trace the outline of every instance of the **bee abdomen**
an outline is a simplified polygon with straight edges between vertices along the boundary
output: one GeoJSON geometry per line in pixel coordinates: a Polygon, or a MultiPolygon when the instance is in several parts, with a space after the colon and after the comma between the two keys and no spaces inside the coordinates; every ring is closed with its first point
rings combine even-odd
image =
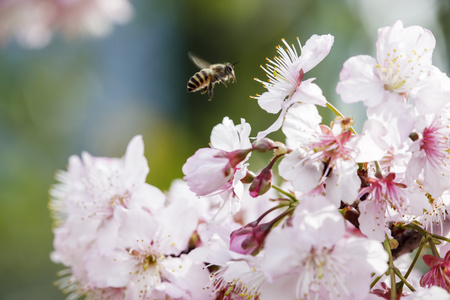
{"type": "Polygon", "coordinates": [[[194,92],[202,89],[209,83],[210,79],[210,74],[209,72],[205,70],[201,70],[192,76],[189,81],[187,87],[188,92],[194,92]]]}

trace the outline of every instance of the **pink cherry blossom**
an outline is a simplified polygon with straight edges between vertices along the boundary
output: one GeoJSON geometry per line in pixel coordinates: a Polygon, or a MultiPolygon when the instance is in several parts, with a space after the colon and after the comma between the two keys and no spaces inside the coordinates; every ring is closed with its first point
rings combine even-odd
{"type": "Polygon", "coordinates": [[[182,169],[191,191],[195,192],[199,196],[209,196],[215,194],[220,194],[226,202],[231,202],[231,212],[236,212],[240,207],[240,203],[243,196],[243,184],[239,181],[246,176],[247,168],[246,162],[252,149],[249,138],[250,132],[250,125],[242,119],[240,124],[236,126],[228,117],[225,117],[222,123],[215,126],[212,131],[211,136],[211,148],[201,148],[191,157],[187,160],[182,169]]]}
{"type": "Polygon", "coordinates": [[[291,108],[286,115],[283,130],[287,138],[287,144],[295,149],[280,162],[279,169],[280,174],[284,179],[292,181],[293,186],[301,192],[306,193],[326,182],[326,194],[339,206],[341,200],[352,204],[355,200],[360,186],[360,180],[356,172],[357,166],[354,160],[355,153],[348,143],[352,138],[352,134],[349,130],[342,131],[341,124],[337,119],[333,124],[332,128],[317,124],[320,120],[316,106],[310,105],[301,105],[291,108]]]}
{"type": "Polygon", "coordinates": [[[432,286],[438,286],[450,292],[450,251],[448,251],[444,258],[439,258],[432,255],[424,255],[423,258],[424,261],[430,269],[421,279],[421,286],[429,287],[432,286]]]}
{"type": "Polygon", "coordinates": [[[358,237],[344,238],[345,232],[344,220],[333,205],[326,198],[317,197],[311,201],[303,201],[295,212],[292,222],[292,226],[278,227],[269,234],[264,249],[264,256],[261,263],[261,269],[268,279],[261,288],[261,299],[336,299],[340,297],[347,299],[364,299],[368,294],[372,273],[381,274],[387,269],[387,255],[379,242],[358,237]]]}
{"type": "Polygon", "coordinates": [[[432,56],[435,45],[435,38],[431,32],[419,26],[403,27],[402,21],[398,21],[392,26],[379,29],[376,46],[377,50],[377,57],[375,58],[365,55],[356,56],[347,60],[344,64],[336,90],[341,96],[343,101],[347,103],[353,103],[361,101],[368,107],[367,113],[369,117],[379,120],[384,124],[386,129],[399,133],[397,144],[405,140],[413,129],[416,114],[426,114],[432,112],[437,112],[447,103],[446,99],[450,98],[449,78],[432,65],[432,56]],[[413,107],[419,108],[413,112],[413,107]]]}
{"type": "Polygon", "coordinates": [[[219,149],[205,148],[201,148],[191,157],[187,161],[183,167],[183,172],[185,175],[184,180],[186,180],[191,190],[195,192],[199,196],[206,196],[215,193],[220,193],[230,188],[232,179],[234,175],[234,170],[227,155],[227,152],[219,149]]]}
{"type": "Polygon", "coordinates": [[[141,136],[136,136],[129,143],[125,156],[120,159],[116,158],[94,157],[84,151],[81,158],[74,156],[70,157],[68,171],[59,171],[56,176],[60,183],[51,188],[50,194],[52,198],[50,205],[56,219],[62,222],[70,215],[76,215],[84,219],[105,219],[111,217],[117,207],[125,207],[130,208],[135,206],[144,207],[151,211],[159,209],[164,203],[164,196],[161,191],[145,182],[149,169],[144,153],[144,144],[141,136]]]}
{"type": "Polygon", "coordinates": [[[197,217],[195,209],[180,205],[171,205],[161,210],[156,217],[144,210],[130,210],[123,208],[116,210],[115,214],[110,226],[106,226],[101,229],[101,238],[96,241],[91,250],[86,256],[85,263],[89,282],[95,286],[104,288],[109,287],[118,287],[126,288],[127,299],[135,299],[139,297],[143,299],[154,299],[153,294],[164,287],[170,295],[171,291],[177,294],[182,299],[191,299],[190,294],[201,292],[199,286],[185,284],[190,280],[188,276],[195,275],[199,281],[203,277],[203,284],[208,283],[208,272],[204,270],[202,262],[197,263],[186,257],[180,256],[181,252],[187,248],[189,240],[197,224],[197,217]],[[190,288],[197,289],[190,292],[190,288]],[[174,224],[173,220],[178,220],[174,224]]]}
{"type": "Polygon", "coordinates": [[[132,17],[133,13],[133,9],[128,0],[78,0],[74,1],[54,0],[8,0],[0,2],[0,43],[4,43],[8,40],[14,37],[24,46],[32,48],[40,48],[46,46],[50,41],[55,32],[60,32],[70,38],[81,36],[103,36],[110,32],[114,23],[123,24],[129,21],[132,17]]]}
{"type": "Polygon", "coordinates": [[[124,158],[97,158],[83,153],[83,160],[72,156],[68,172],[59,172],[60,183],[53,188],[51,205],[58,225],[55,229],[54,252],[50,255],[54,262],[61,263],[70,268],[66,276],[59,280],[60,287],[68,292],[74,300],[83,294],[89,299],[164,299],[168,296],[179,299],[196,299],[204,297],[202,286],[209,282],[209,272],[204,268],[203,261],[194,261],[181,253],[187,249],[191,237],[198,224],[197,210],[192,207],[189,202],[177,202],[163,207],[165,198],[161,191],[145,183],[148,170],[147,162],[143,154],[142,138],[138,136],[131,141],[124,158]],[[197,277],[194,282],[190,276],[197,277]]]}
{"type": "Polygon", "coordinates": [[[370,238],[382,241],[385,239],[385,234],[391,235],[386,223],[385,218],[389,207],[395,210],[401,215],[409,214],[409,204],[407,194],[405,190],[408,186],[395,180],[396,175],[391,173],[382,178],[367,178],[369,186],[360,189],[358,198],[360,198],[367,194],[367,198],[359,204],[360,214],[359,220],[361,232],[370,238]]]}
{"type": "Polygon", "coordinates": [[[371,107],[381,104],[385,99],[385,93],[393,93],[400,102],[406,94],[418,88],[430,80],[433,70],[431,59],[435,44],[435,39],[431,32],[418,26],[403,28],[402,21],[398,21],[392,26],[379,29],[377,44],[377,58],[364,55],[352,57],[344,63],[337,89],[344,102],[349,103],[363,101],[366,106],[371,107]]]}
{"type": "Polygon", "coordinates": [[[450,134],[449,109],[447,108],[438,115],[431,119],[426,126],[420,133],[419,137],[411,147],[412,156],[408,163],[408,167],[406,171],[406,178],[411,181],[419,179],[422,183],[426,192],[430,193],[434,198],[438,197],[446,190],[450,187],[450,142],[449,138],[450,134]]]}
{"type": "Polygon", "coordinates": [[[362,101],[367,107],[368,118],[361,135],[354,132],[352,119],[339,116],[329,125],[324,124],[316,105],[326,105],[340,115],[327,101],[313,79],[304,80],[305,74],[327,56],[333,43],[331,35],[311,36],[298,54],[294,46],[278,47],[278,55],[264,69],[269,77],[264,94],[256,97],[260,106],[269,113],[280,114],[277,121],[250,143],[250,126],[243,118],[237,126],[227,116],[212,129],[209,147],[200,149],[183,164],[184,180],[175,180],[166,194],[145,182],[149,171],[141,136],[132,139],[123,158],[95,157],[87,153],[69,158],[68,170],[57,173],[58,183],[52,188],[50,205],[55,223],[52,260],[65,266],[57,285],[72,299],[165,300],[222,299],[226,300],[357,299],[449,299],[450,254],[448,213],[450,202],[450,107],[446,105],[450,96],[450,79],[431,64],[435,41],[430,32],[418,26],[403,28],[401,21],[379,30],[376,58],[360,56],[349,59],[344,65],[337,90],[347,103],[362,101]],[[424,275],[413,267],[418,257],[408,255],[420,243],[421,250],[428,243],[433,254],[422,257],[431,270],[424,275]],[[251,155],[265,155],[265,166],[250,171],[251,155]],[[287,144],[264,137],[281,128],[287,144]],[[278,163],[278,172],[272,168],[278,163]]]}
{"type": "Polygon", "coordinates": [[[120,159],[116,158],[94,157],[84,152],[81,160],[78,156],[72,156],[69,161],[68,171],[60,171],[57,175],[57,179],[61,182],[52,188],[50,192],[51,196],[50,206],[56,223],[54,245],[55,250],[51,255],[52,260],[72,267],[72,273],[80,279],[86,277],[86,271],[82,266],[86,254],[91,248],[94,241],[102,237],[98,230],[108,225],[116,210],[123,208],[138,208],[154,213],[162,208],[165,199],[161,191],[145,182],[149,169],[144,154],[142,137],[137,136],[130,141],[125,156],[120,159]]]}
{"type": "Polygon", "coordinates": [[[334,37],[330,35],[324,35],[320,36],[314,35],[304,44],[303,48],[298,38],[297,40],[302,54],[299,56],[294,46],[290,47],[284,39],[282,40],[286,47],[286,50],[280,46],[277,47],[277,51],[280,56],[268,61],[267,69],[263,68],[269,78],[268,83],[257,79],[269,90],[261,95],[257,95],[258,103],[263,109],[270,113],[278,113],[281,109],[281,113],[275,123],[266,130],[259,133],[257,137],[261,138],[272,132],[276,131],[281,127],[285,115],[289,107],[296,103],[308,103],[325,106],[327,101],[323,95],[321,89],[310,79],[303,81],[304,74],[309,71],[325,58],[328,54],[334,41],[334,37]]]}
{"type": "Polygon", "coordinates": [[[450,193],[447,189],[440,197],[435,198],[428,194],[427,193],[427,197],[428,203],[422,209],[422,214],[416,214],[418,220],[423,226],[426,230],[432,233],[437,233],[444,236],[448,234],[448,226],[445,226],[447,222],[447,217],[448,207],[450,204],[450,193]]]}
{"type": "Polygon", "coordinates": [[[254,264],[244,260],[238,260],[236,261],[230,261],[225,265],[221,267],[218,271],[211,274],[211,278],[210,289],[215,293],[215,299],[232,300],[256,300],[260,299],[260,287],[266,279],[263,273],[254,266],[254,264]]]}

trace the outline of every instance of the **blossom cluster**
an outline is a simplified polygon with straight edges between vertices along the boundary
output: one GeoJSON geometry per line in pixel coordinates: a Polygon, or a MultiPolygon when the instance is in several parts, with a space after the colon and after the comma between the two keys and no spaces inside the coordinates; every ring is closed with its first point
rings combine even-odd
{"type": "Polygon", "coordinates": [[[251,125],[242,119],[236,124],[227,117],[212,129],[209,146],[196,151],[183,166],[184,179],[175,180],[166,194],[145,181],[149,171],[141,135],[132,139],[123,158],[94,157],[86,153],[69,158],[68,170],[57,172],[58,183],[52,188],[50,205],[55,223],[53,261],[67,266],[57,283],[69,295],[68,299],[227,299],[450,299],[450,233],[446,224],[447,210],[450,203],[450,78],[431,63],[436,40],[431,32],[419,26],[404,27],[400,20],[391,26],[379,29],[375,57],[364,55],[352,57],[344,63],[336,90],[345,103],[364,102],[367,117],[361,133],[354,132],[352,118],[343,116],[326,98],[313,78],[306,79],[307,73],[324,59],[331,50],[334,40],[332,35],[314,35],[302,46],[299,40],[300,53],[283,39],[284,47],[277,46],[278,55],[264,66],[268,81],[259,80],[267,91],[254,97],[266,112],[279,115],[275,123],[251,137],[251,125]],[[266,166],[255,173],[250,170],[249,157],[265,152],[274,154],[266,166]],[[316,106],[328,107],[338,116],[329,124],[324,124],[316,106]],[[421,255],[429,270],[424,275],[413,266],[421,255]],[[274,141],[267,136],[280,129],[286,138],[284,142],[274,141]]]}
{"type": "Polygon", "coordinates": [[[111,31],[113,23],[123,24],[129,21],[133,14],[132,6],[128,0],[17,0],[2,0],[0,3],[0,44],[5,43],[10,39],[15,38],[21,45],[31,48],[40,48],[46,46],[50,41],[55,32],[60,32],[69,37],[74,37],[90,35],[97,36],[102,36],[111,31]]]}

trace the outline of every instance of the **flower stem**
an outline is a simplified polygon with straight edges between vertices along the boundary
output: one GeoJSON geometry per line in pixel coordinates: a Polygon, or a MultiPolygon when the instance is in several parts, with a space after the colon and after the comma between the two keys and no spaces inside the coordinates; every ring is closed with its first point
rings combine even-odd
{"type": "Polygon", "coordinates": [[[428,234],[433,238],[445,241],[445,242],[450,243],[450,239],[445,237],[430,233],[428,234]]]}
{"type": "Polygon", "coordinates": [[[406,279],[397,268],[394,268],[394,273],[400,278],[401,282],[407,286],[413,293],[416,290],[413,287],[406,279]]]}
{"type": "Polygon", "coordinates": [[[439,252],[438,252],[436,247],[430,235],[428,238],[428,242],[430,246],[430,249],[435,257],[440,258],[439,252]]]}
{"type": "Polygon", "coordinates": [[[428,239],[433,238],[444,241],[448,243],[450,243],[450,239],[445,237],[430,233],[421,227],[416,223],[415,222],[411,222],[411,223],[404,225],[404,228],[409,228],[415,230],[428,239]]]}
{"type": "Polygon", "coordinates": [[[383,178],[383,174],[381,166],[379,162],[380,161],[374,161],[374,162],[376,169],[376,177],[381,178],[383,178]]]}
{"type": "Polygon", "coordinates": [[[426,241],[425,237],[422,237],[421,241],[414,257],[409,268],[405,274],[405,280],[409,276],[415,265],[415,264],[420,256],[420,255],[422,251],[423,246],[425,245],[426,241]]]}
{"type": "Polygon", "coordinates": [[[272,212],[283,207],[288,206],[290,205],[286,203],[284,204],[280,204],[276,206],[271,208],[265,212],[256,220],[258,224],[266,215],[267,215],[272,212]]]}
{"type": "Polygon", "coordinates": [[[391,282],[391,295],[390,293],[391,300],[396,300],[397,298],[396,284],[395,277],[394,269],[393,260],[392,254],[389,242],[389,239],[386,234],[385,242],[384,240],[383,244],[385,249],[388,254],[389,258],[389,262],[388,260],[389,266],[389,274],[391,282]]]}
{"type": "MultiPolygon", "coordinates": [[[[329,104],[328,100],[326,106],[338,116],[344,118],[345,118],[343,114],[335,107],[330,103],[329,104]]],[[[354,134],[356,135],[356,132],[353,127],[350,127],[350,131],[354,134]]]]}
{"type": "Polygon", "coordinates": [[[279,187],[275,185],[272,185],[272,189],[273,188],[279,192],[280,193],[290,198],[292,201],[297,202],[299,201],[291,194],[285,191],[279,187]]]}
{"type": "Polygon", "coordinates": [[[375,285],[384,275],[385,274],[381,275],[374,279],[370,286],[370,289],[372,289],[375,285]]]}

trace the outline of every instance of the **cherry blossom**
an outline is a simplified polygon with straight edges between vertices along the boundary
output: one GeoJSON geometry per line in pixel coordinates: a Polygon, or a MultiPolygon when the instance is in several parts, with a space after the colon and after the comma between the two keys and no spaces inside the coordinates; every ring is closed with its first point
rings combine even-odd
{"type": "Polygon", "coordinates": [[[266,279],[263,273],[252,264],[244,260],[238,260],[236,261],[231,261],[212,274],[211,285],[211,289],[215,294],[217,299],[250,300],[256,300],[260,299],[260,287],[266,279]]]}
{"type": "Polygon", "coordinates": [[[123,158],[95,157],[87,153],[69,158],[68,170],[57,172],[58,183],[51,190],[50,206],[54,222],[54,249],[51,260],[66,267],[58,281],[59,287],[68,294],[68,299],[159,300],[223,299],[227,300],[318,299],[449,299],[450,235],[447,215],[450,202],[449,119],[450,79],[431,63],[435,42],[432,33],[418,26],[406,27],[399,20],[392,26],[379,29],[376,58],[361,55],[345,61],[337,89],[346,103],[361,101],[367,106],[368,118],[360,135],[353,128],[353,118],[344,116],[327,101],[313,79],[304,80],[304,75],[328,55],[334,39],[331,35],[312,36],[301,49],[300,57],[294,46],[278,47],[278,55],[264,70],[268,73],[267,92],[256,97],[261,108],[272,114],[280,113],[279,119],[250,143],[250,125],[243,118],[237,126],[227,116],[211,130],[210,147],[198,149],[183,166],[184,179],[174,180],[166,193],[147,183],[148,167],[141,136],[131,139],[123,158]],[[316,105],[326,106],[338,116],[331,123],[325,124],[316,105]],[[280,129],[286,138],[285,142],[270,140],[266,135],[280,129]],[[414,266],[421,256],[430,269],[424,276],[414,266]],[[251,167],[257,155],[267,156],[251,167]],[[433,255],[423,254],[428,245],[433,255]]]}
{"type": "Polygon", "coordinates": [[[318,125],[321,119],[315,105],[299,105],[290,109],[286,115],[283,130],[287,138],[287,144],[291,147],[295,147],[293,152],[287,154],[279,166],[280,175],[285,179],[292,181],[293,186],[303,193],[309,192],[326,181],[326,194],[339,206],[341,200],[352,204],[355,200],[360,186],[360,180],[356,173],[357,166],[354,160],[355,152],[347,145],[352,137],[352,133],[341,126],[341,122],[337,119],[331,128],[324,125],[318,125]]]}
{"type": "Polygon", "coordinates": [[[233,202],[230,208],[233,213],[239,210],[243,194],[243,186],[240,180],[246,176],[247,166],[245,163],[248,158],[252,148],[249,138],[250,132],[250,126],[243,118],[240,124],[235,126],[233,122],[226,116],[222,123],[215,126],[212,131],[211,136],[211,148],[201,148],[191,157],[187,160],[182,169],[185,175],[184,180],[186,180],[191,190],[199,196],[208,196],[214,194],[220,194],[225,200],[225,202],[233,202]]]}
{"type": "Polygon", "coordinates": [[[449,233],[447,228],[444,229],[444,224],[446,223],[448,207],[450,204],[450,191],[446,191],[439,197],[433,198],[430,194],[427,195],[428,203],[423,209],[423,214],[417,214],[417,220],[422,224],[424,228],[432,233],[438,233],[445,236],[449,233]]]}
{"type": "Polygon", "coordinates": [[[254,97],[262,108],[268,112],[274,114],[282,110],[275,123],[266,130],[258,133],[258,138],[264,137],[268,134],[277,130],[281,127],[285,115],[289,107],[296,103],[308,103],[325,106],[327,101],[323,95],[321,89],[313,82],[314,78],[303,81],[304,74],[308,72],[324,59],[330,51],[334,41],[334,37],[330,35],[314,35],[302,46],[299,39],[297,39],[301,52],[300,56],[298,55],[294,45],[291,46],[283,39],[286,49],[280,46],[277,47],[277,51],[280,56],[275,57],[274,60],[267,59],[269,63],[266,68],[262,67],[269,79],[267,83],[256,78],[257,81],[261,82],[268,91],[254,97]]]}
{"type": "Polygon", "coordinates": [[[385,239],[385,234],[389,234],[387,226],[385,222],[385,216],[390,206],[403,215],[409,212],[409,206],[408,204],[405,190],[407,186],[405,184],[395,181],[396,174],[391,173],[383,178],[369,178],[368,181],[370,185],[361,189],[360,196],[368,194],[367,199],[361,202],[359,206],[361,213],[359,220],[361,225],[360,230],[367,236],[382,241],[385,239]]]}
{"type": "Polygon", "coordinates": [[[424,261],[430,269],[421,279],[421,285],[429,287],[432,286],[438,286],[450,291],[450,283],[449,285],[450,279],[450,250],[443,259],[441,259],[431,255],[425,255],[423,258],[424,261]]]}
{"type": "Polygon", "coordinates": [[[182,295],[173,298],[191,299],[189,294],[201,292],[200,288],[191,291],[181,289],[188,286],[185,282],[189,280],[189,272],[200,280],[203,275],[204,285],[208,280],[208,275],[203,268],[202,264],[196,263],[187,257],[179,255],[186,249],[189,240],[197,224],[196,209],[172,205],[159,212],[158,216],[153,216],[144,210],[130,210],[122,209],[117,211],[115,217],[115,223],[102,231],[102,239],[97,241],[97,248],[90,252],[86,260],[86,266],[88,270],[89,281],[99,286],[127,287],[126,293],[131,300],[140,297],[144,299],[153,299],[155,291],[160,291],[167,289],[166,293],[173,293],[182,295]],[[179,220],[175,223],[171,220],[179,220]]]}
{"type": "Polygon", "coordinates": [[[81,159],[76,156],[72,156],[69,161],[68,171],[61,171],[57,173],[57,178],[61,182],[53,187],[50,192],[52,197],[50,204],[55,221],[59,226],[54,229],[55,237],[54,244],[55,250],[52,254],[53,261],[72,266],[72,273],[82,278],[87,275],[85,269],[81,267],[84,256],[95,240],[99,238],[99,229],[108,224],[117,209],[126,208],[135,208],[144,209],[153,213],[161,209],[165,200],[161,191],[145,182],[149,169],[145,158],[142,137],[137,135],[130,141],[125,156],[120,159],[116,158],[94,157],[84,152],[81,159]]]}
{"type": "Polygon", "coordinates": [[[434,197],[438,197],[446,190],[450,187],[450,147],[449,134],[450,136],[449,108],[441,110],[441,113],[433,117],[428,117],[429,120],[423,129],[419,132],[419,136],[415,142],[411,145],[412,156],[408,164],[408,168],[406,172],[407,179],[411,181],[419,179],[424,187],[425,191],[429,193],[434,197]]]}
{"type": "Polygon", "coordinates": [[[433,112],[437,112],[445,105],[450,94],[450,89],[446,83],[450,81],[448,77],[432,65],[432,56],[436,41],[431,32],[419,26],[403,27],[402,21],[398,21],[391,26],[379,29],[376,46],[377,50],[376,58],[365,55],[361,55],[350,58],[344,64],[336,90],[344,102],[351,103],[361,101],[368,107],[367,116],[380,120],[391,131],[400,133],[397,143],[401,143],[410,133],[414,126],[415,114],[423,114],[433,112]],[[413,111],[414,106],[422,109],[413,111]]]}
{"type": "Polygon", "coordinates": [[[434,70],[432,63],[432,54],[435,47],[435,39],[431,32],[418,26],[403,28],[402,21],[397,21],[393,26],[380,28],[378,34],[376,58],[365,55],[355,56],[346,61],[340,76],[340,81],[337,86],[337,91],[341,96],[344,102],[349,103],[363,101],[366,106],[371,107],[381,104],[391,93],[400,102],[405,95],[427,83],[430,79],[434,70]]]}
{"type": "Polygon", "coordinates": [[[159,209],[165,201],[163,193],[155,187],[150,185],[145,182],[149,169],[144,153],[144,144],[141,136],[135,136],[129,144],[125,155],[122,159],[101,157],[94,157],[87,153],[83,153],[81,159],[77,156],[70,157],[68,171],[59,171],[56,178],[61,182],[53,187],[50,192],[52,199],[50,205],[57,220],[63,222],[71,215],[76,214],[78,218],[89,219],[106,219],[112,216],[117,207],[131,208],[136,206],[145,208],[151,211],[159,209]]]}
{"type": "Polygon", "coordinates": [[[0,43],[4,43],[9,39],[15,37],[21,45],[31,48],[40,48],[45,46],[50,42],[52,37],[55,32],[61,32],[66,36],[71,38],[81,36],[103,36],[110,32],[114,23],[123,24],[129,21],[133,15],[133,9],[128,0],[78,0],[74,1],[54,0],[7,0],[0,3],[0,43]]]}
{"type": "Polygon", "coordinates": [[[269,235],[266,241],[264,256],[261,263],[261,269],[267,277],[267,281],[261,288],[261,299],[326,299],[336,299],[341,296],[347,299],[363,299],[369,292],[368,286],[370,283],[371,273],[382,274],[387,268],[387,255],[380,244],[375,241],[356,237],[344,238],[345,228],[344,221],[341,215],[336,211],[335,206],[326,199],[321,197],[315,197],[314,201],[305,201],[296,209],[292,222],[292,226],[281,228],[277,227],[269,235]]]}

